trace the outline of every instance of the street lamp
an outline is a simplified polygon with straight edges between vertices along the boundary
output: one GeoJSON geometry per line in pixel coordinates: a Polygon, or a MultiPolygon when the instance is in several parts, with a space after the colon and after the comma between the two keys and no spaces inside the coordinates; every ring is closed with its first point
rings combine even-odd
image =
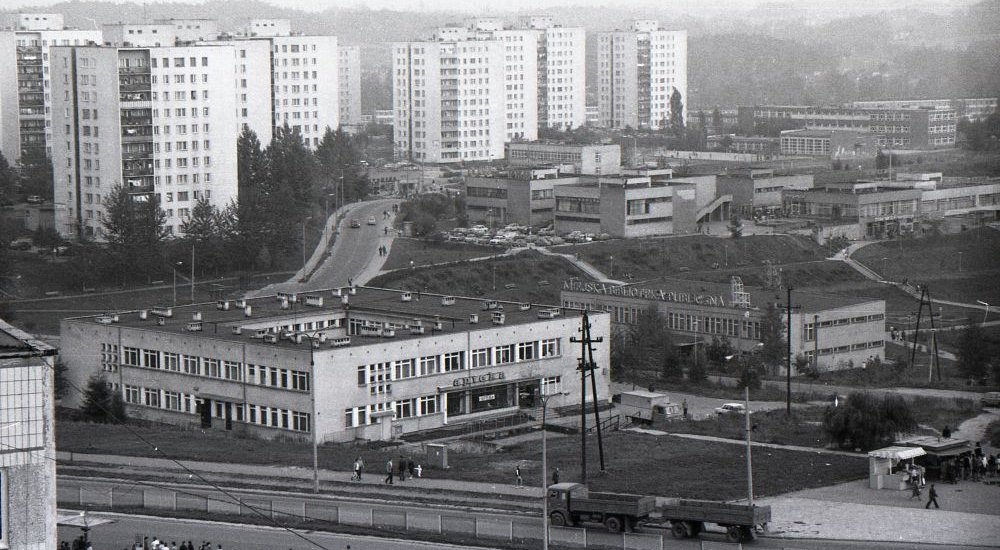
{"type": "Polygon", "coordinates": [[[958,272],[962,272],[962,262],[963,252],[958,252],[958,272]]]}
{"type": "Polygon", "coordinates": [[[983,324],[985,325],[986,322],[989,314],[990,304],[980,300],[977,300],[977,303],[982,305],[985,306],[985,311],[983,324]]]}
{"type": "Polygon", "coordinates": [[[548,484],[547,455],[546,414],[548,401],[551,397],[568,395],[568,392],[560,392],[547,395],[542,394],[540,397],[542,404],[542,421],[541,425],[542,433],[542,484],[543,494],[542,498],[543,502],[543,550],[548,550],[549,537],[548,516],[548,506],[547,502],[548,494],[547,490],[548,484]]]}
{"type": "Polygon", "coordinates": [[[614,265],[613,263],[614,259],[613,255],[609,255],[610,266],[609,271],[609,276],[613,278],[614,276],[614,271],[613,269],[614,265]]]}

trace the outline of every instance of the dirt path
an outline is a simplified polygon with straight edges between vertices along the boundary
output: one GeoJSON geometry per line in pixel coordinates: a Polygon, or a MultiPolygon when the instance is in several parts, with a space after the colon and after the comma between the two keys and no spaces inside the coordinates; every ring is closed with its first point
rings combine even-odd
{"type": "Polygon", "coordinates": [[[974,442],[981,441],[983,444],[985,452],[991,453],[995,450],[990,450],[988,442],[984,440],[986,426],[990,423],[996,420],[1000,420],[1000,409],[993,409],[977,416],[964,421],[957,429],[952,432],[952,437],[964,439],[974,442]]]}

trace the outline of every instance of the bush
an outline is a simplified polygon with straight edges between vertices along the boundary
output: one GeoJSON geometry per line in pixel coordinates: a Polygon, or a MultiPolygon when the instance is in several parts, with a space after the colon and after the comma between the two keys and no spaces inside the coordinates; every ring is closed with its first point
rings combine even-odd
{"type": "Polygon", "coordinates": [[[840,448],[856,448],[866,451],[881,447],[892,442],[898,434],[911,431],[916,427],[917,423],[909,404],[904,398],[895,394],[878,395],[865,392],[850,393],[843,407],[828,407],[824,415],[823,425],[825,431],[832,441],[840,448]]]}
{"type": "Polygon", "coordinates": [[[125,422],[127,418],[123,401],[119,393],[113,392],[107,380],[100,373],[91,376],[84,391],[84,400],[81,412],[85,419],[93,422],[117,424],[125,422]]]}

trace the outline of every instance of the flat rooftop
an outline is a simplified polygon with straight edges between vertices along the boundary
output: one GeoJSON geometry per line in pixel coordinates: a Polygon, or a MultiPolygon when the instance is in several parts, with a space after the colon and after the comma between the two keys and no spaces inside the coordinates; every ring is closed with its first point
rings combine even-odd
{"type": "MultiPolygon", "coordinates": [[[[335,289],[316,290],[297,294],[295,303],[289,300],[286,310],[280,295],[229,301],[229,310],[223,309],[223,301],[171,307],[151,304],[149,309],[124,311],[70,318],[63,321],[74,323],[96,323],[197,337],[246,342],[260,341],[256,332],[261,329],[358,314],[358,318],[371,319],[409,325],[419,319],[425,334],[412,334],[409,328],[396,328],[393,339],[418,338],[436,333],[453,333],[494,328],[493,313],[504,313],[504,325],[526,324],[564,316],[575,317],[579,310],[554,305],[532,304],[359,286],[352,295],[346,287],[339,291],[348,298],[345,305],[335,289]],[[471,314],[478,315],[478,323],[470,323],[471,314]],[[243,327],[241,334],[234,334],[233,327],[243,327]],[[438,320],[441,324],[440,332],[433,328],[438,320]],[[244,307],[250,307],[250,316],[246,316],[244,307]],[[486,309],[491,301],[496,309],[486,309]],[[191,330],[197,323],[201,330],[191,330]],[[200,313],[200,322],[193,316],[200,313]],[[171,316],[164,316],[169,308],[171,316]]],[[[351,345],[384,342],[386,338],[351,335],[351,345]]],[[[291,348],[306,347],[308,338],[298,345],[292,339],[280,338],[274,345],[291,348]]],[[[334,331],[343,329],[325,328],[297,332],[311,336],[320,332],[332,337],[334,331]]],[[[329,340],[321,347],[332,346],[329,340]]]]}

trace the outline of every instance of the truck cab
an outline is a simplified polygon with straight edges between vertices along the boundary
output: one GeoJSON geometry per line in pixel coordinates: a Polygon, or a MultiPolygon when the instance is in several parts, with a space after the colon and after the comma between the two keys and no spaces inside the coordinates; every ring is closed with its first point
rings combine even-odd
{"type": "Polygon", "coordinates": [[[573,526],[583,523],[590,523],[602,525],[610,532],[616,533],[625,530],[631,530],[637,522],[648,517],[655,507],[655,498],[650,496],[612,493],[591,492],[582,484],[569,482],[550,485],[547,490],[546,497],[549,510],[549,520],[553,526],[573,526]]]}

